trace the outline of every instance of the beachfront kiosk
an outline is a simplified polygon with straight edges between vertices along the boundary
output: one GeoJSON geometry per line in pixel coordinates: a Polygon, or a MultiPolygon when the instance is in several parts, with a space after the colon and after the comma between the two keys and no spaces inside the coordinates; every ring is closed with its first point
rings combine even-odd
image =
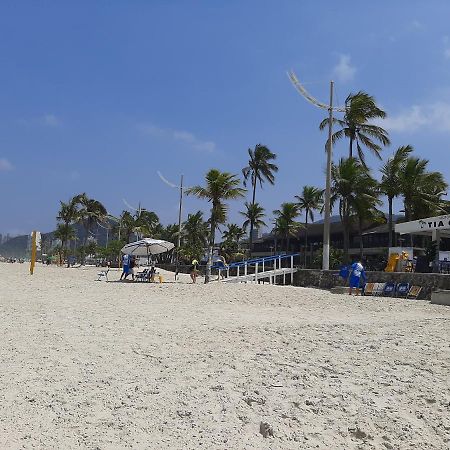
{"type": "MultiPolygon", "coordinates": [[[[441,258],[440,245],[440,239],[443,237],[450,238],[450,214],[441,216],[426,218],[418,220],[395,224],[395,232],[401,234],[409,234],[427,236],[431,236],[432,240],[436,242],[436,259],[434,269],[434,271],[439,271],[439,262],[441,258]]],[[[446,260],[445,255],[442,259],[446,260]]]]}

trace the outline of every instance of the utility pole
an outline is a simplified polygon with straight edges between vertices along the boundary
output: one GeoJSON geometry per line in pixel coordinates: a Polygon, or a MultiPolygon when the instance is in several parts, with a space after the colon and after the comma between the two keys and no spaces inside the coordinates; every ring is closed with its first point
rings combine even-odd
{"type": "Polygon", "coordinates": [[[310,94],[306,90],[297,78],[294,71],[288,72],[288,76],[296,89],[308,102],[319,108],[328,110],[329,114],[329,118],[328,139],[326,147],[327,158],[326,175],[324,218],[323,252],[322,267],[323,270],[329,270],[330,236],[331,195],[331,178],[332,156],[332,147],[333,111],[345,112],[346,110],[344,106],[333,107],[333,100],[334,82],[330,80],[330,100],[328,105],[321,102],[316,99],[310,94]]]}
{"type": "Polygon", "coordinates": [[[178,228],[177,250],[175,277],[175,279],[177,279],[179,266],[179,258],[181,243],[182,221],[182,217],[183,195],[183,175],[181,175],[180,186],[180,194],[179,207],[178,228]]]}
{"type": "Polygon", "coordinates": [[[329,270],[330,237],[330,224],[331,202],[331,178],[332,156],[332,148],[333,150],[332,141],[333,119],[333,96],[334,82],[330,80],[330,99],[328,111],[329,111],[329,124],[328,131],[327,154],[326,179],[325,199],[324,220],[323,249],[322,270],[329,270]]]}

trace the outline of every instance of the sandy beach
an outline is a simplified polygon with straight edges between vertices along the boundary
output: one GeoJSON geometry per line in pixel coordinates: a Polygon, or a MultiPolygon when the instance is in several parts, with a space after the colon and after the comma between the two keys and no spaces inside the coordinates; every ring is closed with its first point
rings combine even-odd
{"type": "MultiPolygon", "coordinates": [[[[446,449],[450,444],[450,308],[417,301],[375,298],[352,298],[311,289],[263,285],[189,284],[187,275],[175,284],[168,276],[163,284],[96,282],[97,268],[77,269],[37,266],[35,276],[29,277],[27,264],[1,264],[0,269],[1,354],[0,389],[0,448],[63,448],[118,449],[122,448],[225,449],[269,448],[274,449],[363,449],[446,449]],[[260,432],[261,422],[268,424],[266,439],[260,432]]],[[[112,271],[111,280],[117,280],[120,273],[112,271]]]]}

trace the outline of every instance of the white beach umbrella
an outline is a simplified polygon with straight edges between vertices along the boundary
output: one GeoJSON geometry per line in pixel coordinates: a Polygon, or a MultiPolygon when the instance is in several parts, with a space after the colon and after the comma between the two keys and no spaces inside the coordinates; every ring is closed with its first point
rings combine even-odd
{"type": "Polygon", "coordinates": [[[145,238],[125,245],[121,250],[122,253],[130,255],[141,256],[146,256],[159,254],[164,253],[173,249],[175,244],[167,241],[149,238],[145,238]]]}

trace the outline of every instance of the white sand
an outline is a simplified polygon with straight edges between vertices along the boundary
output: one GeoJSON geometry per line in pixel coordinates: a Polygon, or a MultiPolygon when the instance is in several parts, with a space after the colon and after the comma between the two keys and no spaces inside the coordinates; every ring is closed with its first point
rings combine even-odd
{"type": "Polygon", "coordinates": [[[218,284],[165,283],[161,285],[95,282],[97,269],[84,270],[37,266],[35,276],[29,277],[26,265],[0,263],[1,360],[0,381],[0,448],[85,448],[114,449],[118,448],[235,449],[247,448],[296,449],[319,448],[444,449],[450,446],[450,308],[425,302],[375,298],[351,298],[316,290],[288,287],[218,284]],[[259,432],[261,420],[271,425],[274,436],[264,439],[259,432]]]}

